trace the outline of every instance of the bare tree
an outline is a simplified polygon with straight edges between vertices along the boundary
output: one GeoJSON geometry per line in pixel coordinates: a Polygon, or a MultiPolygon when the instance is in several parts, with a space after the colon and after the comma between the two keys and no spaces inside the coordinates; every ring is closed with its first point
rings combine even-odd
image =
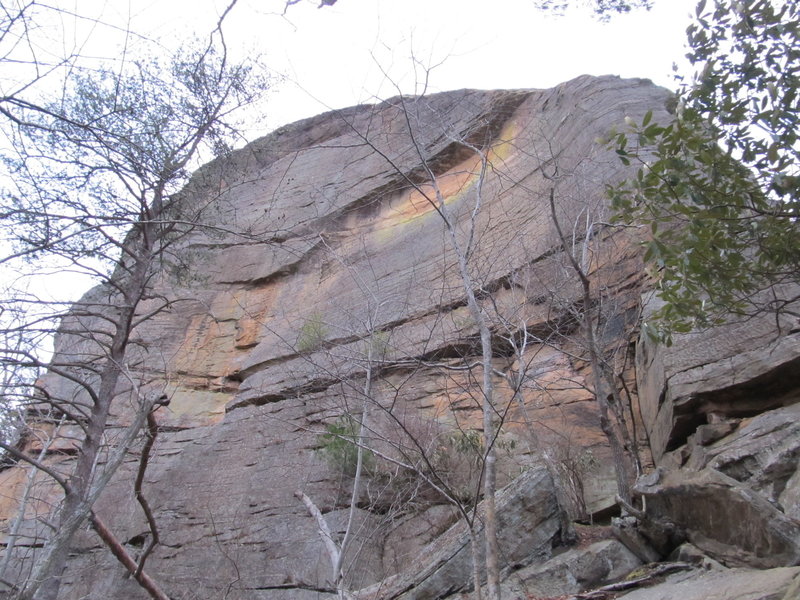
{"type": "MultiPolygon", "coordinates": [[[[582,157],[567,169],[555,150],[556,144],[543,130],[537,147],[528,149],[543,165],[542,175],[547,185],[544,192],[529,190],[545,196],[552,230],[553,255],[543,265],[531,266],[525,277],[535,280],[526,282],[549,308],[550,315],[539,332],[531,332],[534,343],[551,347],[563,355],[577,367],[588,366],[589,378],[578,377],[554,383],[587,390],[596,401],[600,427],[611,449],[618,495],[630,504],[630,487],[641,469],[632,394],[626,378],[630,355],[628,342],[638,327],[641,291],[646,281],[643,269],[638,267],[639,277],[629,277],[624,265],[616,265],[620,259],[642,263],[637,242],[627,234],[636,229],[611,224],[607,217],[608,209],[605,197],[594,192],[604,186],[603,178],[612,174],[608,166],[595,161],[592,156],[582,157]]],[[[510,331],[524,331],[521,324],[510,331]]]]}
{"type": "MultiPolygon", "coordinates": [[[[402,94],[398,99],[400,112],[407,124],[407,133],[419,161],[419,167],[423,175],[422,181],[414,180],[364,134],[359,133],[363,141],[383,156],[406,182],[418,192],[440,217],[454,253],[470,316],[478,329],[480,340],[482,377],[481,410],[483,414],[483,484],[486,569],[490,598],[500,598],[500,581],[499,550],[497,540],[497,519],[494,499],[496,491],[496,432],[494,396],[492,334],[487,316],[477,297],[477,285],[468,261],[474,249],[476,221],[484,202],[483,187],[489,165],[488,149],[476,147],[466,140],[456,140],[474,153],[478,160],[474,174],[475,179],[473,186],[474,200],[464,235],[459,229],[459,224],[447,203],[436,173],[428,161],[425,151],[417,140],[414,125],[414,105],[407,103],[402,94]]],[[[481,594],[478,586],[476,593],[481,594]]]]}
{"type": "MultiPolygon", "coordinates": [[[[627,354],[627,347],[621,348],[619,341],[609,349],[603,339],[604,327],[616,319],[623,330],[634,327],[636,319],[626,325],[624,313],[615,314],[617,307],[611,298],[615,293],[600,281],[598,276],[603,246],[615,243],[610,234],[614,229],[602,219],[601,211],[585,206],[577,218],[571,222],[570,229],[566,229],[556,207],[556,181],[549,191],[550,216],[567,263],[567,270],[578,283],[580,292],[576,303],[569,303],[569,312],[578,324],[580,335],[577,359],[587,362],[591,370],[591,384],[589,388],[595,398],[598,407],[600,426],[611,448],[618,492],[625,502],[631,503],[631,486],[640,468],[636,441],[631,434],[625,412],[631,413],[630,424],[634,425],[633,415],[630,411],[630,397],[623,397],[625,390],[622,369],[617,360],[619,349],[627,354]]],[[[624,340],[628,338],[617,333],[613,339],[624,340]]],[[[559,344],[561,351],[570,353],[569,348],[559,344]]]]}
{"type": "MultiPolygon", "coordinates": [[[[486,280],[486,256],[500,253],[498,249],[481,248],[482,235],[491,217],[485,215],[487,181],[496,177],[511,186],[525,185],[504,172],[502,144],[514,144],[487,125],[480,131],[456,132],[443,128],[430,138],[449,141],[447,155],[461,158],[450,162],[440,156],[431,158],[422,130],[430,128],[432,107],[420,97],[400,96],[387,102],[394,106],[414,158],[397,157],[386,150],[377,134],[352,126],[353,134],[384,160],[402,185],[406,186],[440,218],[448,245],[448,257],[456,273],[469,317],[477,333],[478,362],[461,366],[480,374],[478,389],[482,415],[482,494],[484,505],[484,551],[488,594],[493,599],[499,597],[500,554],[498,549],[494,501],[498,434],[512,405],[518,402],[526,379],[531,347],[551,346],[588,365],[592,380],[589,389],[596,398],[601,424],[612,450],[619,493],[626,501],[630,496],[629,486],[635,475],[635,466],[631,458],[636,449],[626,421],[627,400],[618,364],[614,364],[620,350],[627,352],[627,346],[618,344],[609,352],[597,334],[612,321],[613,311],[600,311],[610,292],[592,279],[591,261],[598,259],[589,252],[605,231],[606,224],[594,213],[587,224],[569,221],[575,237],[563,229],[563,216],[556,213],[555,191],[540,191],[542,204],[550,208],[550,221],[555,231],[554,250],[561,249],[568,264],[567,277],[579,286],[577,300],[552,309],[553,327],[534,332],[524,311],[531,298],[522,293],[516,300],[510,292],[507,306],[497,302],[497,290],[504,286],[514,289],[513,274],[501,283],[486,280]],[[457,161],[463,170],[460,187],[456,192],[446,189],[442,175],[457,161]],[[581,348],[577,353],[559,342],[564,333],[560,328],[570,326],[574,332],[577,323],[581,348]],[[510,354],[519,359],[518,367],[499,374],[494,365],[510,354]],[[512,391],[501,397],[495,387],[501,375],[512,391]]],[[[541,152],[541,167],[549,172],[556,159],[545,135],[539,142],[543,148],[525,148],[526,152],[541,152]]],[[[592,211],[588,206],[568,218],[581,219],[592,211]]],[[[544,172],[545,185],[549,176],[544,172]]]]}
{"type": "MultiPolygon", "coordinates": [[[[34,404],[48,405],[79,426],[81,433],[74,468],[69,474],[50,473],[63,483],[64,497],[53,536],[38,555],[31,577],[20,585],[19,599],[56,599],[72,536],[88,517],[99,531],[103,529],[91,508],[142,429],[160,396],[158,377],[141,372],[149,350],[136,342],[136,329],[156,314],[169,309],[177,300],[152,292],[159,269],[182,266],[187,258],[173,252],[174,244],[198,227],[213,226],[204,203],[191,205],[176,195],[199,158],[208,152],[224,153],[238,133],[231,114],[259,99],[267,82],[252,65],[230,63],[220,32],[209,41],[192,44],[166,60],[147,56],[113,67],[73,73],[59,101],[30,107],[16,103],[18,110],[7,123],[6,132],[14,141],[14,153],[5,155],[6,173],[15,186],[3,193],[1,213],[6,224],[14,229],[13,250],[2,262],[26,261],[44,267],[89,274],[103,283],[68,309],[47,299],[18,295],[5,301],[27,319],[8,325],[12,330],[54,332],[54,323],[60,320],[55,358],[48,364],[32,349],[2,348],[3,363],[48,369],[50,385],[35,385],[34,404]],[[110,440],[107,430],[112,403],[131,411],[131,423],[117,440],[110,440]]],[[[143,561],[134,568],[137,579],[143,576],[143,561]]]]}
{"type": "Polygon", "coordinates": [[[404,362],[413,369],[420,364],[416,361],[398,361],[393,359],[389,332],[380,330],[381,310],[388,300],[381,298],[377,284],[347,263],[325,239],[320,240],[326,251],[348,274],[352,283],[362,293],[364,304],[349,318],[353,327],[340,332],[320,314],[312,313],[301,326],[296,342],[285,340],[321,377],[340,389],[337,420],[324,431],[315,432],[323,442],[323,449],[333,468],[342,470],[348,481],[346,523],[340,540],[333,535],[325,518],[311,497],[299,489],[295,494],[315,520],[332,568],[332,581],[341,599],[351,597],[347,579],[348,566],[358,562],[359,552],[354,546],[357,524],[356,514],[364,495],[376,495],[368,501],[386,515],[383,520],[391,520],[392,512],[385,505],[407,504],[414,500],[421,485],[435,490],[448,501],[460,506],[464,503],[453,490],[435,463],[435,439],[412,426],[398,403],[403,385],[394,388],[388,399],[374,387],[386,370],[404,362]],[[337,348],[327,348],[330,336],[358,340],[337,348]]]}
{"type": "MultiPolygon", "coordinates": [[[[365,453],[370,452],[367,440],[371,426],[369,418],[371,406],[373,402],[373,381],[376,367],[381,360],[384,350],[378,342],[374,326],[381,304],[361,280],[354,274],[355,283],[371,296],[367,299],[367,327],[368,335],[365,340],[364,356],[362,361],[364,365],[363,384],[360,394],[362,400],[357,422],[358,431],[353,436],[344,438],[344,443],[352,443],[355,448],[355,462],[348,508],[348,515],[342,539],[338,543],[333,537],[324,517],[311,499],[299,489],[295,494],[304,504],[317,523],[320,536],[328,554],[331,565],[332,580],[338,595],[343,600],[347,600],[353,597],[347,587],[345,568],[345,557],[355,533],[355,517],[365,475],[365,453]]],[[[318,325],[313,331],[306,331],[306,336],[313,336],[313,339],[299,340],[299,345],[315,345],[323,341],[324,336],[318,325]]],[[[352,419],[348,411],[345,416],[352,419]]]]}
{"type": "MultiPolygon", "coordinates": [[[[399,96],[396,108],[415,157],[416,166],[412,175],[381,149],[380,143],[353,125],[352,132],[368,148],[383,158],[403,184],[413,189],[441,219],[456,266],[461,292],[466,299],[466,308],[471,322],[477,331],[481,358],[452,368],[470,373],[474,370],[480,373],[478,403],[483,416],[481,429],[479,489],[472,492],[467,502],[461,501],[434,466],[427,450],[394,413],[385,413],[403,432],[413,451],[406,450],[398,456],[378,455],[384,459],[417,474],[457,507],[472,534],[475,563],[474,583],[476,594],[480,597],[481,579],[478,557],[484,556],[491,598],[499,597],[500,572],[496,525],[497,519],[494,501],[496,489],[496,447],[500,428],[512,402],[504,401],[499,407],[494,400],[495,371],[493,362],[496,358],[490,315],[491,309],[481,298],[481,284],[472,260],[478,239],[477,224],[483,208],[483,184],[492,168],[493,150],[481,140],[474,143],[465,137],[454,137],[451,142],[476,158],[468,176],[471,180],[472,205],[465,219],[453,213],[434,166],[430,163],[422,144],[417,140],[416,111],[424,109],[422,101],[399,96]],[[479,544],[477,538],[478,500],[483,497],[484,544],[479,544]]],[[[371,400],[377,411],[382,403],[371,400]]],[[[377,452],[376,448],[369,446],[370,452],[377,452]]],[[[448,369],[445,364],[436,368],[448,369]]],[[[367,446],[358,440],[359,447],[367,446]]]]}
{"type": "MultiPolygon", "coordinates": [[[[345,556],[352,563],[358,556],[349,547],[353,538],[356,506],[363,506],[362,490],[369,494],[373,486],[380,489],[370,501],[383,513],[387,504],[408,506],[415,503],[425,506],[427,502],[446,503],[454,507],[469,533],[474,561],[473,586],[480,597],[482,578],[480,566],[483,554],[479,536],[482,516],[479,511],[485,468],[485,446],[478,433],[455,426],[443,427],[429,417],[410,415],[403,399],[405,386],[426,373],[437,372],[449,379],[455,374],[466,379],[456,383],[461,394],[471,396],[473,383],[470,371],[481,364],[467,358],[448,361],[405,356],[402,351],[393,347],[390,330],[382,330],[382,307],[396,299],[395,289],[382,298],[378,283],[367,279],[375,273],[367,257],[363,273],[351,265],[323,238],[321,244],[352,280],[352,285],[361,291],[364,305],[348,319],[353,324],[345,331],[327,315],[311,312],[301,326],[296,340],[285,340],[312,368],[320,379],[342,388],[338,420],[324,432],[318,432],[333,466],[343,469],[348,476],[347,522],[341,539],[336,538],[313,499],[299,489],[296,494],[318,524],[318,532],[330,561],[336,589],[344,597],[350,593],[345,586],[345,556]],[[336,339],[349,341],[341,346],[336,339]]],[[[442,324],[434,322],[430,335],[442,324]]],[[[473,400],[480,406],[480,397],[473,400]]]]}

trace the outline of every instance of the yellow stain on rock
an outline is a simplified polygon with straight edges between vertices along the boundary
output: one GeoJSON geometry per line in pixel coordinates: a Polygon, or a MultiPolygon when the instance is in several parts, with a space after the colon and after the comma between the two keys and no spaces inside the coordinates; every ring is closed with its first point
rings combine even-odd
{"type": "Polygon", "coordinates": [[[221,321],[209,315],[199,314],[192,318],[187,329],[183,342],[178,353],[172,361],[173,368],[179,372],[194,373],[222,373],[226,371],[235,337],[235,330],[233,321],[221,321]]]}
{"type": "MultiPolygon", "coordinates": [[[[28,484],[29,468],[18,465],[0,471],[0,488],[2,492],[0,496],[0,528],[7,528],[12,520],[16,518],[20,507],[18,502],[24,493],[24,489],[28,484]]],[[[39,515],[47,515],[60,501],[63,494],[60,486],[46,474],[37,470],[34,475],[34,492],[24,507],[26,519],[32,519],[39,515]]],[[[70,461],[70,457],[56,456],[47,459],[46,464],[57,471],[63,468],[59,463],[70,461]]]]}
{"type": "Polygon", "coordinates": [[[515,121],[509,121],[504,127],[495,141],[490,150],[489,157],[489,163],[493,165],[507,161],[512,155],[515,149],[515,141],[519,133],[519,127],[515,121]]]}
{"type": "Polygon", "coordinates": [[[210,390],[201,390],[179,387],[170,394],[170,403],[168,411],[161,411],[158,416],[160,424],[176,427],[201,427],[216,424],[224,418],[226,404],[233,398],[231,394],[217,392],[210,390]]]}
{"type": "Polygon", "coordinates": [[[218,375],[234,371],[234,361],[240,356],[242,351],[257,345],[261,339],[263,324],[267,314],[275,302],[278,289],[272,284],[259,288],[217,294],[208,313],[194,315],[189,324],[179,351],[172,363],[176,370],[191,373],[202,373],[218,375]]]}
{"type": "Polygon", "coordinates": [[[224,381],[225,376],[238,370],[236,362],[246,350],[258,344],[263,336],[263,325],[266,314],[275,302],[278,289],[274,284],[258,288],[218,294],[207,312],[193,315],[186,329],[180,348],[171,361],[170,368],[182,381],[170,395],[171,402],[169,411],[164,411],[162,418],[171,426],[205,426],[219,422],[224,416],[226,405],[233,396],[220,388],[219,381],[224,381]]]}
{"type": "MultiPolygon", "coordinates": [[[[396,227],[414,222],[420,218],[435,212],[438,204],[441,200],[446,204],[452,204],[465,197],[473,188],[481,176],[482,162],[479,155],[472,153],[469,157],[436,178],[435,182],[421,184],[415,189],[411,189],[406,192],[386,210],[377,227],[383,237],[396,227]]],[[[496,170],[513,155],[515,147],[514,141],[518,134],[518,127],[515,121],[510,121],[504,127],[486,154],[487,168],[485,176],[489,175],[496,170]]]]}
{"type": "Polygon", "coordinates": [[[273,309],[278,294],[280,290],[280,286],[274,283],[254,289],[237,291],[232,298],[231,311],[235,314],[236,326],[235,347],[241,351],[255,346],[261,341],[263,326],[268,313],[273,309]]]}

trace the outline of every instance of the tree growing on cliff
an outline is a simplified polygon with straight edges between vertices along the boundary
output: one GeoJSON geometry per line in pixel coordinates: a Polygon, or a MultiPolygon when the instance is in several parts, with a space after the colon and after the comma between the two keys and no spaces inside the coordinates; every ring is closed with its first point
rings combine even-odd
{"type": "MultiPolygon", "coordinates": [[[[4,445],[8,451],[50,473],[65,492],[52,535],[38,555],[29,578],[18,583],[20,599],[56,599],[73,535],[88,518],[106,542],[110,539],[91,509],[154,409],[161,401],[159,377],[143,371],[149,350],[136,342],[136,329],[154,315],[169,309],[176,301],[154,291],[157,271],[186,259],[171,252],[176,241],[198,227],[211,226],[204,205],[189,206],[176,196],[200,154],[224,152],[238,131],[234,111],[257,101],[267,82],[252,63],[230,63],[218,28],[210,41],[190,44],[166,60],[148,56],[128,58],[117,64],[70,72],[58,101],[15,105],[17,111],[2,125],[13,146],[4,157],[7,179],[13,184],[2,193],[0,212],[14,249],[2,262],[47,270],[57,269],[90,275],[102,284],[73,305],[22,294],[3,300],[7,308],[18,308],[23,320],[5,324],[11,330],[51,333],[60,319],[55,357],[47,365],[36,348],[3,347],[2,363],[33,368],[46,368],[71,391],[65,397],[38,384],[31,385],[30,406],[47,405],[81,429],[74,466],[68,474],[48,467],[13,446],[4,445]],[[130,424],[116,438],[107,430],[112,404],[130,412],[130,424]]],[[[141,583],[146,574],[133,561],[125,565],[141,583]]]]}
{"type": "MultiPolygon", "coordinates": [[[[577,355],[556,342],[556,347],[572,357],[589,365],[591,372],[591,382],[587,387],[594,397],[598,408],[600,427],[610,445],[619,496],[628,504],[632,499],[631,487],[639,473],[637,442],[631,435],[625,413],[630,406],[630,398],[623,398],[623,369],[618,366],[618,345],[608,349],[604,328],[614,321],[622,330],[635,328],[638,318],[638,310],[634,319],[626,318],[623,310],[616,306],[612,298],[620,290],[609,290],[595,273],[603,259],[598,257],[604,246],[610,245],[610,228],[596,212],[597,207],[585,206],[576,221],[566,225],[556,206],[557,182],[553,181],[549,194],[550,215],[560,245],[566,259],[566,278],[577,280],[579,287],[578,299],[569,309],[569,313],[577,323],[579,330],[577,355]]],[[[627,336],[618,334],[612,337],[624,340],[630,338],[630,331],[627,336]]],[[[563,302],[555,292],[551,301],[563,302]]],[[[606,256],[606,262],[614,259],[606,256]]],[[[631,414],[631,423],[636,422],[631,414]]],[[[553,287],[543,284],[545,289],[553,287]]],[[[560,337],[557,330],[554,337],[560,337]]],[[[627,351],[627,345],[621,351],[627,351]]]]}
{"type": "Polygon", "coordinates": [[[462,361],[403,359],[396,358],[389,332],[378,329],[385,305],[398,299],[394,288],[383,296],[378,282],[366,280],[374,270],[367,256],[366,275],[354,267],[323,239],[326,250],[348,275],[353,287],[360,290],[364,304],[345,319],[353,324],[345,331],[340,326],[326,325],[320,312],[313,312],[300,328],[294,350],[317,372],[320,379],[332,382],[340,390],[334,395],[337,420],[318,434],[322,453],[332,468],[341,470],[346,486],[348,516],[341,537],[333,534],[325,517],[316,505],[315,499],[299,489],[295,494],[314,519],[332,568],[332,581],[340,597],[350,597],[354,570],[360,559],[360,546],[368,535],[357,517],[358,510],[368,506],[381,515],[381,522],[390,522],[397,511],[443,501],[454,507],[468,531],[474,556],[473,584],[479,595],[481,583],[479,564],[480,549],[478,505],[482,494],[483,447],[478,432],[443,426],[434,419],[410,414],[404,400],[404,387],[414,382],[419,371],[465,372],[476,365],[465,366],[462,361]],[[327,338],[359,338],[343,348],[329,345],[327,338]],[[406,373],[391,384],[385,372],[399,370],[406,373]]]}
{"type": "Polygon", "coordinates": [[[480,491],[474,489],[469,505],[462,506],[462,515],[472,535],[475,595],[481,597],[481,572],[485,573],[489,597],[500,598],[500,554],[497,535],[497,515],[495,506],[497,449],[500,430],[515,397],[499,399],[495,398],[495,387],[499,378],[493,365],[497,356],[491,318],[491,301],[484,290],[480,267],[475,258],[478,253],[479,223],[483,213],[485,199],[483,195],[487,178],[493,171],[492,161],[496,158],[487,135],[478,134],[474,139],[467,134],[458,135],[447,131],[439,132],[464,154],[475,158],[466,175],[470,183],[457,195],[465,201],[456,210],[449,202],[452,195],[445,191],[439,174],[440,166],[428,156],[415,124],[425,121],[421,114],[430,109],[421,97],[408,98],[401,95],[394,99],[396,112],[413,153],[413,166],[402,166],[391,156],[380,148],[382,143],[352,125],[353,134],[384,160],[403,186],[410,188],[441,220],[448,250],[447,257],[455,262],[452,266],[470,323],[477,335],[478,358],[465,356],[458,368],[478,375],[477,389],[471,389],[483,419],[480,434],[480,491]],[[483,522],[483,539],[478,541],[477,519],[483,522]],[[478,516],[478,497],[483,499],[482,514],[478,516]]]}
{"type": "MultiPolygon", "coordinates": [[[[359,500],[366,477],[367,463],[372,456],[367,440],[371,428],[370,413],[373,408],[373,384],[385,350],[385,344],[380,343],[380,332],[375,330],[374,323],[381,308],[381,303],[369,287],[354,274],[354,281],[368,296],[366,312],[366,329],[368,334],[365,340],[363,356],[358,362],[363,364],[363,385],[355,391],[361,404],[356,417],[348,410],[343,414],[344,424],[343,428],[329,427],[327,435],[330,451],[332,442],[339,449],[333,457],[347,470],[352,470],[352,482],[348,512],[344,533],[340,541],[335,540],[325,518],[312,499],[301,490],[296,490],[295,495],[305,506],[317,523],[319,534],[329,558],[331,570],[331,579],[340,600],[350,600],[353,596],[348,588],[346,560],[356,534],[356,514],[359,500]]],[[[312,323],[311,327],[303,326],[297,345],[301,353],[317,348],[324,340],[326,331],[319,314],[314,314],[308,323],[312,323]],[[314,342],[309,344],[309,337],[314,342]]]]}
{"type": "MultiPolygon", "coordinates": [[[[479,334],[482,379],[481,384],[481,411],[483,415],[482,433],[483,451],[482,463],[483,467],[484,550],[487,584],[490,598],[499,599],[501,595],[500,586],[500,554],[497,535],[497,519],[495,503],[496,485],[496,442],[498,434],[496,415],[503,413],[496,408],[494,397],[494,353],[489,319],[478,298],[478,286],[468,260],[474,250],[476,221],[484,202],[483,195],[484,182],[490,164],[487,150],[473,145],[466,140],[458,141],[473,152],[478,160],[472,189],[474,196],[471,213],[464,232],[460,231],[458,221],[446,201],[447,197],[434,170],[430,164],[420,143],[416,141],[414,131],[410,124],[413,119],[413,108],[400,96],[399,107],[409,126],[407,130],[423,176],[422,183],[413,179],[386,157],[398,174],[419,193],[440,217],[457,264],[457,271],[461,281],[469,314],[479,334]]],[[[478,551],[473,551],[473,560],[477,559],[478,551]]],[[[480,588],[476,588],[476,594],[480,597],[480,588]]],[[[369,144],[370,140],[364,136],[364,141],[369,144]]]]}
{"type": "Polygon", "coordinates": [[[613,138],[621,160],[639,165],[638,177],[610,191],[621,220],[647,225],[650,231],[646,256],[658,285],[659,296],[665,303],[655,316],[650,332],[668,342],[672,332],[681,333],[719,323],[731,314],[748,315],[764,312],[796,316],[800,273],[800,158],[798,98],[800,91],[800,54],[796,48],[800,34],[800,3],[796,0],[768,1],[701,0],[697,5],[695,22],[688,29],[689,55],[697,73],[677,94],[675,119],[669,124],[656,124],[648,115],[639,124],[629,119],[629,129],[613,138]]]}
{"type": "MultiPolygon", "coordinates": [[[[482,552],[475,552],[476,571],[486,573],[490,598],[499,597],[499,554],[496,531],[497,516],[492,503],[496,489],[494,481],[498,435],[511,407],[518,402],[524,385],[531,385],[532,374],[526,374],[525,363],[528,345],[557,344],[552,340],[541,339],[522,310],[515,314],[516,306],[510,309],[497,299],[498,290],[518,288],[512,276],[499,282],[487,276],[487,261],[502,260],[498,245],[510,250],[512,244],[494,239],[492,248],[482,248],[484,227],[497,226],[503,215],[486,215],[485,196],[488,180],[501,182],[498,187],[525,185],[504,171],[503,146],[519,145],[520,141],[498,137],[498,125],[481,122],[474,131],[451,131],[431,125],[435,108],[427,104],[424,98],[400,96],[390,101],[396,110],[397,120],[413,151],[413,161],[406,155],[395,159],[377,137],[353,127],[353,133],[386,162],[401,186],[413,190],[414,198],[441,221],[445,243],[445,266],[457,286],[475,336],[473,355],[464,357],[461,367],[475,374],[472,391],[479,404],[483,419],[481,433],[482,497],[486,511],[483,517],[487,561],[480,566],[482,552]],[[495,364],[505,363],[512,354],[520,360],[520,366],[499,374],[495,364]],[[431,158],[431,140],[447,140],[446,150],[431,158]],[[495,393],[503,377],[510,383],[511,393],[502,395],[495,393]]],[[[587,356],[594,354],[594,360],[587,359],[595,369],[595,385],[590,387],[599,400],[605,400],[609,391],[603,377],[604,357],[599,356],[598,340],[591,338],[598,323],[594,311],[598,298],[580,295],[576,313],[588,330],[587,356]]],[[[626,497],[632,474],[628,470],[620,475],[620,494],[626,497]]],[[[587,266],[578,263],[578,271],[569,276],[574,280],[587,275],[587,266]]],[[[518,294],[517,305],[530,304],[532,299],[528,294],[518,294]]],[[[610,441],[619,442],[614,455],[623,455],[622,442],[615,437],[610,441]]],[[[560,235],[554,242],[555,249],[565,245],[560,235]]],[[[576,249],[568,244],[565,252],[572,256],[576,249]]],[[[537,147],[523,150],[530,154],[544,149],[537,147]]],[[[542,166],[553,166],[548,157],[542,161],[542,166]]],[[[606,414],[606,423],[611,422],[615,416],[606,414]]],[[[480,585],[476,583],[476,594],[480,595],[480,585]]],[[[620,460],[618,467],[627,464],[620,460]]]]}

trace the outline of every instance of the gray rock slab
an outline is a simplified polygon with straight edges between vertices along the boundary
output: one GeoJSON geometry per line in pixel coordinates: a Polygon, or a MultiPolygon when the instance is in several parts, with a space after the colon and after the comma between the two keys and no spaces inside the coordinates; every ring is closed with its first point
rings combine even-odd
{"type": "Polygon", "coordinates": [[[643,563],[618,540],[604,540],[590,545],[584,548],[572,549],[562,553],[541,564],[537,564],[515,571],[504,584],[505,598],[525,597],[525,594],[535,597],[553,597],[581,592],[618,580],[643,563]]]}
{"type": "Polygon", "coordinates": [[[680,573],[669,577],[662,583],[646,588],[635,590],[620,597],[626,600],[797,600],[798,583],[800,583],[800,567],[763,570],[735,569],[708,572],[698,571],[690,573],[680,573]]]}
{"type": "Polygon", "coordinates": [[[653,486],[638,485],[637,490],[645,497],[648,516],[672,522],[685,532],[689,541],[713,558],[728,566],[743,566],[763,568],[800,565],[800,522],[788,517],[759,494],[733,479],[713,470],[707,469],[699,472],[667,472],[653,486]]]}

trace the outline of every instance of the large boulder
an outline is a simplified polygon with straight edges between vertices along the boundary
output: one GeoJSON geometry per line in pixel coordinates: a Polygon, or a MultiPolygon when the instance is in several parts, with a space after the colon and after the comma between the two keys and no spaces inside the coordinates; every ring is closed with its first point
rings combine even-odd
{"type": "MultiPolygon", "coordinates": [[[[508,571],[535,561],[544,561],[550,557],[554,546],[560,543],[562,518],[550,477],[543,466],[526,471],[496,495],[500,553],[502,560],[501,568],[508,571]]],[[[415,600],[445,597],[472,586],[473,559],[470,533],[464,521],[459,521],[416,556],[415,567],[402,574],[383,581],[373,588],[362,590],[358,596],[369,598],[415,600]]],[[[479,513],[472,532],[483,548],[483,527],[479,513]]]]}
{"type": "Polygon", "coordinates": [[[666,521],[675,525],[684,532],[689,541],[716,560],[728,566],[746,566],[764,568],[800,565],[800,522],[787,516],[758,493],[711,468],[696,472],[661,472],[659,478],[651,478],[649,482],[640,481],[636,489],[644,496],[648,517],[657,521],[666,521]]]}
{"type": "MultiPolygon", "coordinates": [[[[800,401],[800,329],[793,314],[798,308],[789,306],[783,315],[760,314],[750,318],[742,318],[712,329],[674,336],[670,347],[655,342],[645,335],[640,338],[636,354],[637,378],[641,410],[654,458],[658,464],[665,454],[682,446],[699,427],[726,419],[749,417],[800,401]]],[[[645,317],[660,306],[657,299],[650,299],[645,308],[645,317]]]]}
{"type": "Polygon", "coordinates": [[[540,597],[544,598],[559,597],[568,594],[574,594],[595,588],[621,579],[643,563],[633,553],[617,540],[609,539],[591,544],[585,547],[571,549],[555,556],[543,563],[536,563],[513,573],[504,584],[504,598],[540,597]]]}
{"type": "Polygon", "coordinates": [[[728,569],[708,572],[696,571],[669,576],[666,580],[650,587],[635,590],[620,597],[626,600],[797,600],[800,592],[800,568],[779,568],[761,571],[749,569],[728,569]]]}
{"type": "Polygon", "coordinates": [[[766,412],[753,418],[726,424],[737,426],[730,434],[710,443],[693,443],[686,464],[687,469],[711,468],[732,478],[764,496],[770,503],[790,517],[800,520],[800,403],[766,412]]]}

